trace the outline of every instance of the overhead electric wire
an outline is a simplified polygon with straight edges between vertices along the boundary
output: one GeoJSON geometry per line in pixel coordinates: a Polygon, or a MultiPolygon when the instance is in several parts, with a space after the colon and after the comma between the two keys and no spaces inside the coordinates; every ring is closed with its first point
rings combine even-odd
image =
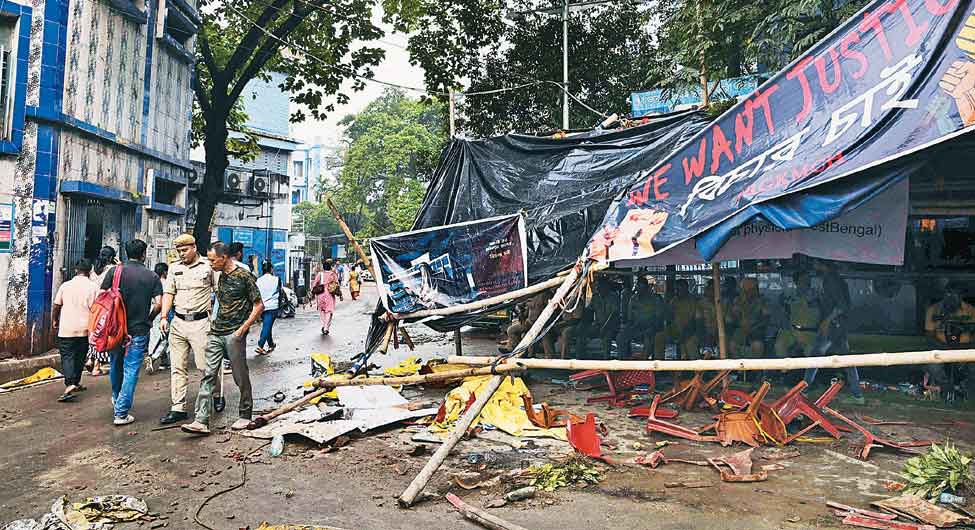
{"type": "MultiPolygon", "coordinates": [[[[561,83],[549,80],[535,80],[511,87],[505,87],[476,91],[438,92],[420,88],[403,85],[366,76],[350,71],[349,76],[364,81],[434,96],[449,97],[453,94],[462,95],[466,97],[494,94],[518,90],[531,86],[543,84],[550,84],[559,88],[569,97],[591,112],[604,118],[608,115],[592,108],[573,94],[561,83]]],[[[226,4],[232,11],[269,37],[291,48],[300,50],[303,54],[321,64],[334,68],[334,66],[318,57],[302,46],[293,43],[279,37],[244,14],[238,9],[230,4],[226,4]]],[[[321,9],[320,7],[309,3],[305,0],[296,0],[307,5],[321,9]]]]}

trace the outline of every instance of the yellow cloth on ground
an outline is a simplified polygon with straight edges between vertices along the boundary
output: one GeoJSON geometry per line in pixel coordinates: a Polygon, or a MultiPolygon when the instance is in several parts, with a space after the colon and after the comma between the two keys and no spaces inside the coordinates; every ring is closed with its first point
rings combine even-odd
{"type": "MultiPolygon", "coordinates": [[[[484,423],[489,424],[513,436],[534,437],[548,437],[567,441],[565,428],[541,429],[531,423],[523,407],[524,403],[522,395],[532,395],[520,377],[504,377],[503,383],[488,402],[473,424],[484,423]]],[[[432,425],[429,429],[434,432],[449,430],[453,423],[457,421],[463,413],[472,395],[476,397],[483,392],[492,376],[487,375],[467,378],[462,385],[452,390],[447,394],[444,405],[446,414],[443,422],[432,425]]]]}
{"type": "Polygon", "coordinates": [[[36,383],[47,380],[63,377],[63,374],[50,367],[46,367],[38,370],[30,376],[5,383],[0,385],[0,389],[11,389],[36,383]]]}
{"type": "Polygon", "coordinates": [[[384,369],[384,375],[392,377],[403,377],[418,374],[422,366],[419,357],[413,356],[401,362],[396,366],[384,369]]]}

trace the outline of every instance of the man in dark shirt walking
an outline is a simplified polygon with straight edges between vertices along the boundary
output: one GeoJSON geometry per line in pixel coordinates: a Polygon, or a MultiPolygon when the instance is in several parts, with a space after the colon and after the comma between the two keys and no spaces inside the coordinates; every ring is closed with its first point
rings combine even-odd
{"type": "MultiPolygon", "coordinates": [[[[845,281],[839,274],[833,262],[821,260],[816,262],[816,271],[822,274],[822,291],[820,297],[819,323],[816,338],[810,356],[850,354],[848,338],[848,321],[851,304],[849,289],[845,281]]],[[[856,367],[845,368],[847,379],[844,383],[852,395],[852,403],[863,405],[865,402],[860,384],[858,371],[856,367]]],[[[805,382],[811,387],[814,382],[818,369],[807,368],[804,375],[805,382]]]]}
{"type": "MultiPolygon", "coordinates": [[[[111,352],[110,378],[112,386],[114,410],[114,425],[121,426],[134,422],[135,418],[129,412],[132,405],[139,374],[148,346],[151,324],[159,311],[159,304],[153,304],[153,300],[162,295],[162,285],[155,273],[147,269],[144,264],[147,246],[143,240],[135,239],[125,244],[128,261],[117,267],[122,267],[119,288],[125,305],[128,335],[128,341],[123,347],[111,352]]],[[[114,268],[107,272],[101,285],[102,289],[111,290],[115,272],[114,268]]]]}
{"type": "Polygon", "coordinates": [[[221,273],[217,285],[218,312],[212,322],[206,350],[206,366],[197,399],[195,422],[181,427],[184,432],[201,435],[210,435],[209,422],[213,407],[213,393],[224,353],[229,355],[234,380],[240,390],[239,419],[230,427],[235,430],[244,429],[250,422],[253,404],[252,393],[245,353],[246,339],[249,328],[263,313],[263,303],[254,276],[237,264],[231,256],[227,245],[219,241],[212,244],[207,256],[212,269],[221,273]]]}

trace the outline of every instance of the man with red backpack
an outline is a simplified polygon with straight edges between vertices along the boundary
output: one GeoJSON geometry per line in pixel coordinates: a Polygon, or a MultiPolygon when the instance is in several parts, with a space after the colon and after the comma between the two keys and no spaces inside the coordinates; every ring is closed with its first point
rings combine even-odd
{"type": "Polygon", "coordinates": [[[151,325],[160,308],[154,300],[162,295],[162,287],[159,277],[144,265],[147,245],[144,241],[136,239],[124,244],[128,261],[108,271],[101,286],[104,290],[112,290],[115,283],[116,268],[120,272],[117,285],[124,306],[128,337],[121,346],[111,351],[110,379],[112,387],[114,410],[114,422],[116,426],[126,425],[136,420],[129,412],[132,405],[139,374],[148,347],[151,325]]]}

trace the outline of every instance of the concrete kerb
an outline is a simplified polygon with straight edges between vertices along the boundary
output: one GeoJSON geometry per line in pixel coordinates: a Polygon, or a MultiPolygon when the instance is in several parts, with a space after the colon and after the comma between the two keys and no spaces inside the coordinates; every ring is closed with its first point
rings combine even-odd
{"type": "Polygon", "coordinates": [[[0,361],[0,383],[3,383],[29,376],[39,369],[46,367],[52,367],[56,369],[60,369],[61,360],[60,355],[57,349],[52,349],[42,356],[23,359],[16,359],[0,361]]]}

